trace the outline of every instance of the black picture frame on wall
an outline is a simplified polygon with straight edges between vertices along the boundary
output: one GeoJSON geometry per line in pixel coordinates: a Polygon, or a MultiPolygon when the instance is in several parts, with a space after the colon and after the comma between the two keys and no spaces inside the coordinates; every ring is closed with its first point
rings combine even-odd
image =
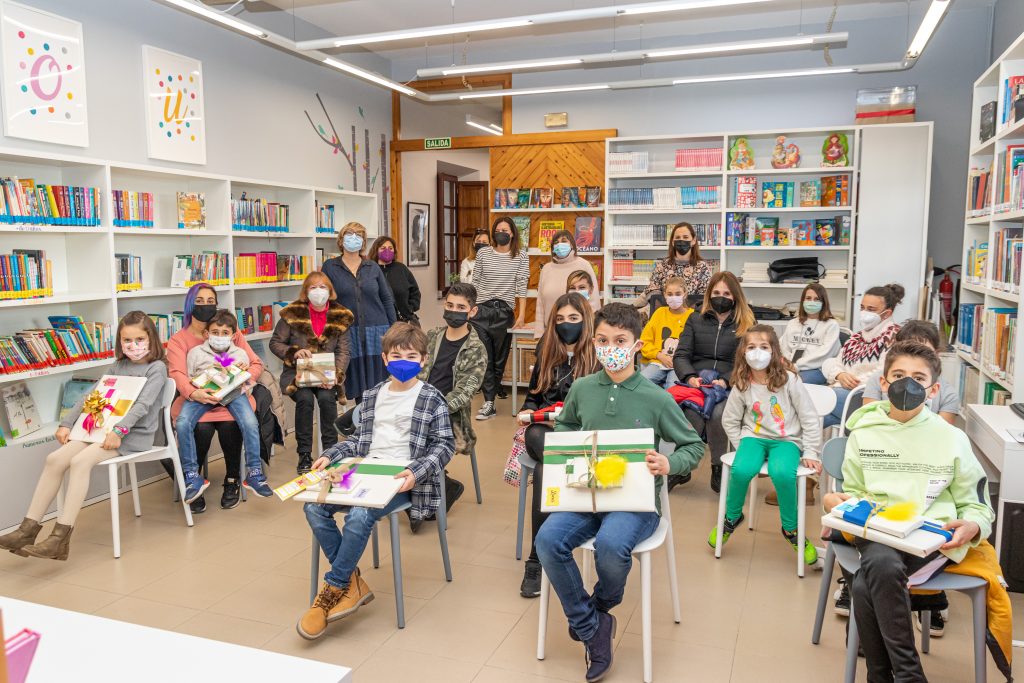
{"type": "Polygon", "coordinates": [[[414,202],[406,202],[406,263],[408,267],[429,266],[430,258],[430,208],[429,204],[414,202]]]}

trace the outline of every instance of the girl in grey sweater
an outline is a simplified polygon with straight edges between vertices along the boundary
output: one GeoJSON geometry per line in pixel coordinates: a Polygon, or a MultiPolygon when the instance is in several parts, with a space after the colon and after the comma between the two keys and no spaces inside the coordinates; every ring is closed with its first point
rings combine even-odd
{"type": "Polygon", "coordinates": [[[60,423],[55,435],[61,446],[47,456],[42,473],[24,520],[18,529],[0,538],[0,547],[18,555],[61,560],[67,560],[71,532],[86,495],[93,466],[110,458],[152,449],[162,410],[161,400],[167,377],[163,348],[154,324],[148,315],[139,311],[131,311],[121,319],[116,333],[115,362],[105,374],[119,376],[146,377],[146,384],[127,412],[106,435],[102,444],[69,439],[71,429],[82,413],[85,397],[81,398],[60,423]],[[68,470],[70,474],[62,511],[50,536],[39,544],[35,542],[41,528],[40,521],[54,499],[68,470]]]}

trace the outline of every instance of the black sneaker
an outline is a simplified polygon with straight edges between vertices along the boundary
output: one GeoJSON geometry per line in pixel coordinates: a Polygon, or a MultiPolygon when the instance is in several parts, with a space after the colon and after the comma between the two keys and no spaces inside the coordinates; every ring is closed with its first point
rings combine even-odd
{"type": "Polygon", "coordinates": [[[300,453],[298,456],[298,462],[296,470],[297,474],[302,475],[310,471],[312,463],[311,454],[307,453],[300,453]]]}
{"type": "Polygon", "coordinates": [[[410,524],[410,529],[413,534],[416,534],[422,526],[424,519],[416,519],[412,517],[410,509],[406,509],[405,512],[409,520],[410,524]]]}
{"type": "Polygon", "coordinates": [[[585,649],[587,665],[586,682],[593,683],[602,679],[611,668],[613,660],[613,641],[616,629],[616,620],[614,616],[603,612],[598,612],[598,619],[599,623],[597,631],[593,637],[585,643],[585,649]]]}
{"type": "MultiPolygon", "coordinates": [[[[934,610],[930,612],[930,636],[937,638],[942,637],[944,633],[945,623],[945,618],[943,617],[942,610],[934,610]]],[[[922,611],[914,612],[914,624],[919,632],[922,628],[922,611]]]]}
{"type": "Polygon", "coordinates": [[[445,480],[446,512],[449,512],[454,504],[463,494],[465,490],[465,486],[460,482],[450,477],[445,473],[445,480]]]}
{"type": "Polygon", "coordinates": [[[485,401],[477,413],[475,419],[480,421],[489,419],[497,414],[494,402],[492,401],[485,401]]]}
{"type": "Polygon", "coordinates": [[[834,612],[838,615],[848,617],[850,612],[851,599],[848,586],[844,578],[839,578],[838,583],[840,587],[835,591],[833,596],[834,600],[834,612]]]}
{"type": "Polygon", "coordinates": [[[710,486],[714,493],[719,494],[721,490],[722,465],[712,465],[711,471],[710,486]]]}
{"type": "Polygon", "coordinates": [[[691,479],[691,474],[688,473],[684,475],[669,475],[667,483],[668,487],[668,492],[671,493],[674,488],[679,485],[688,483],[691,479]]]}
{"type": "Polygon", "coordinates": [[[527,560],[525,564],[524,576],[521,584],[520,591],[522,597],[527,598],[534,598],[540,596],[541,586],[541,566],[538,560],[527,560]]]}
{"type": "Polygon", "coordinates": [[[508,392],[502,387],[498,387],[496,394],[497,399],[507,399],[509,396],[508,392]]]}
{"type": "Polygon", "coordinates": [[[240,499],[240,486],[238,480],[233,478],[229,478],[224,480],[223,491],[220,503],[223,509],[232,509],[239,505],[240,499]]]}
{"type": "Polygon", "coordinates": [[[199,497],[189,504],[192,514],[200,514],[206,511],[206,503],[204,494],[199,496],[199,497]]]}

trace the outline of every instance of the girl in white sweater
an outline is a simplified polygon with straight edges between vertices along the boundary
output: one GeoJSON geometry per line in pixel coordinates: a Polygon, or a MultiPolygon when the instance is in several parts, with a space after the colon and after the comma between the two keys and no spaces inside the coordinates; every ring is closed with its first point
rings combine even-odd
{"type": "Polygon", "coordinates": [[[839,325],[832,314],[825,288],[821,284],[813,283],[807,285],[802,292],[800,310],[797,317],[789,322],[780,341],[782,354],[795,365],[804,383],[821,385],[828,384],[821,368],[825,360],[837,356],[840,348],[839,333],[839,325]]]}
{"type": "MultiPolygon", "coordinates": [[[[552,237],[551,261],[543,266],[540,272],[537,287],[536,312],[534,325],[535,337],[539,338],[544,332],[546,322],[555,301],[566,292],[568,277],[577,270],[588,270],[593,273],[593,265],[584,258],[578,255],[576,241],[572,233],[566,230],[559,230],[552,237]]],[[[600,293],[595,291],[589,298],[590,307],[595,311],[601,307],[600,293]]]]}

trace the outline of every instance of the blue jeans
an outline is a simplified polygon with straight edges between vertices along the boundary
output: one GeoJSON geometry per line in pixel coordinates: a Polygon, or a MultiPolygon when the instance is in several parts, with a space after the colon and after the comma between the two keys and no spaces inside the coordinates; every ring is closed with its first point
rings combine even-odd
{"type": "Polygon", "coordinates": [[[656,530],[660,519],[657,513],[614,512],[600,513],[554,512],[550,514],[541,527],[535,542],[538,557],[560,601],[571,628],[580,639],[587,641],[594,637],[598,627],[598,611],[608,612],[621,602],[627,577],[631,567],[633,548],[656,530]],[[594,558],[598,579],[592,598],[586,590],[572,551],[590,538],[594,538],[594,558]]]}
{"type": "Polygon", "coordinates": [[[324,554],[331,563],[331,568],[324,576],[324,582],[341,589],[346,588],[370,537],[374,525],[397,508],[410,502],[410,492],[397,493],[387,506],[381,509],[361,507],[351,507],[328,504],[306,503],[304,509],[307,520],[324,554]],[[335,514],[346,510],[344,532],[340,531],[334,518],[335,514]]]}
{"type": "Polygon", "coordinates": [[[825,427],[839,425],[842,418],[842,414],[848,397],[852,390],[846,389],[841,386],[836,386],[832,388],[836,395],[837,400],[836,404],[831,413],[824,418],[823,425],[825,427]]]}
{"type": "Polygon", "coordinates": [[[800,375],[802,382],[806,384],[823,385],[827,385],[828,382],[820,368],[813,369],[809,369],[800,371],[800,375]]]}
{"type": "Polygon", "coordinates": [[[667,389],[675,385],[677,381],[677,377],[673,369],[667,369],[652,363],[643,366],[641,370],[641,375],[652,381],[657,385],[667,389]]]}
{"type": "MultiPolygon", "coordinates": [[[[187,400],[183,404],[175,423],[179,454],[184,474],[195,473],[198,469],[196,444],[194,431],[202,416],[219,406],[187,400]]],[[[245,459],[247,470],[260,468],[260,434],[258,421],[246,394],[240,394],[225,406],[236,422],[242,434],[245,459]]],[[[233,477],[235,473],[227,473],[227,477],[233,477]]]]}

